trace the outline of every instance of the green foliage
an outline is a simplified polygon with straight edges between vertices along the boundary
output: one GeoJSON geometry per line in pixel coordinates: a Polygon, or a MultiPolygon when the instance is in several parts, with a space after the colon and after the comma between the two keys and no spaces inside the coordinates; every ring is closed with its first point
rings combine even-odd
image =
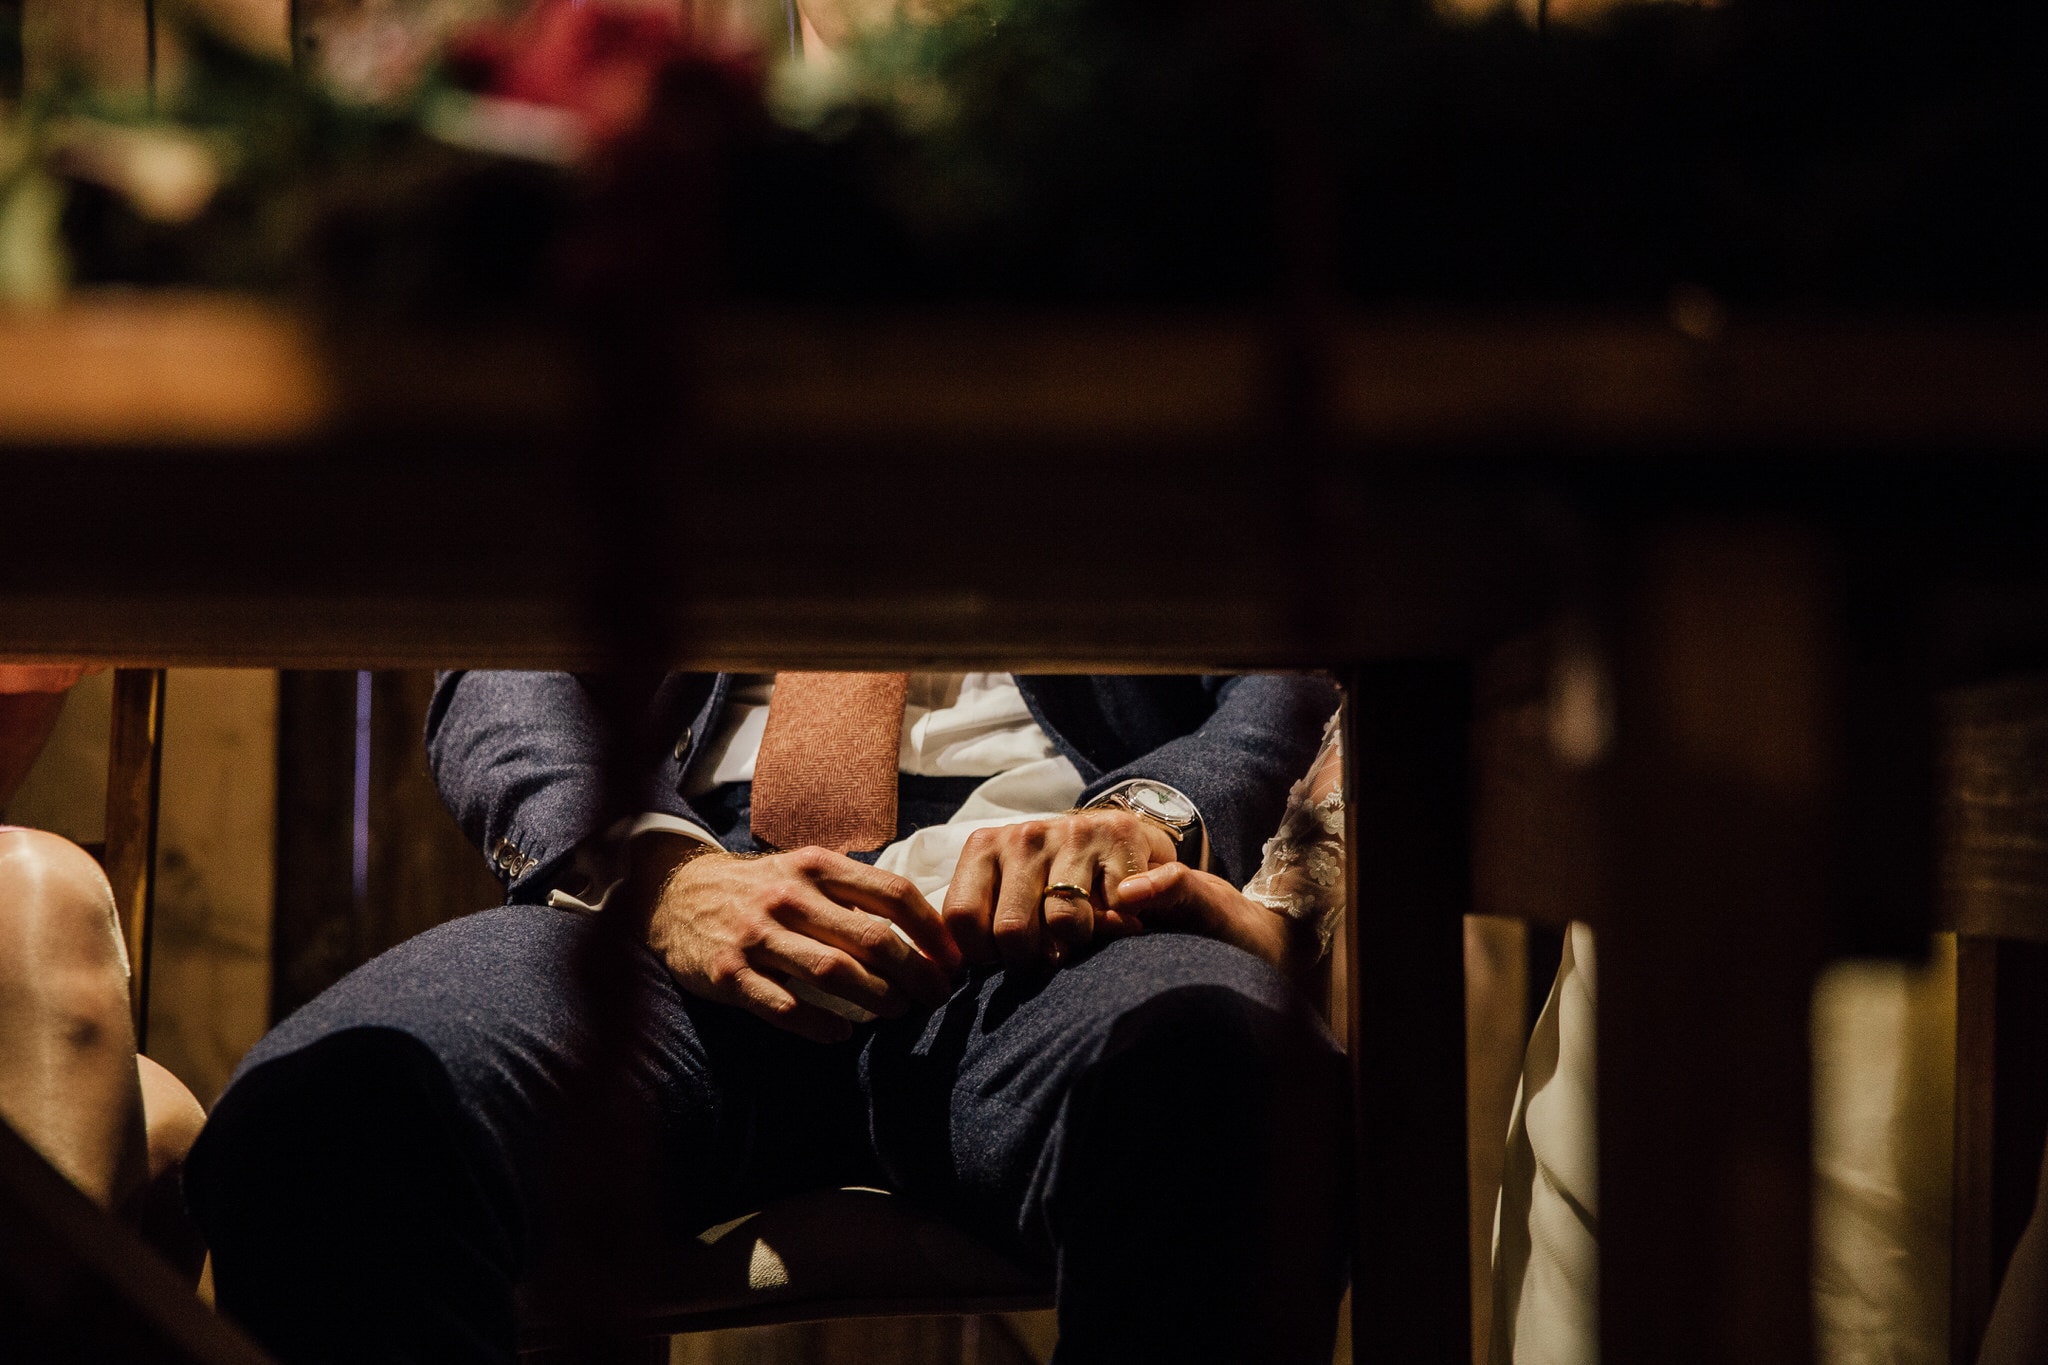
{"type": "Polygon", "coordinates": [[[0,126],[0,306],[47,306],[61,299],[69,283],[70,263],[62,244],[59,231],[64,202],[62,186],[25,155],[25,138],[0,126]]]}
{"type": "Polygon", "coordinates": [[[1366,298],[1658,300],[1683,283],[1739,298],[2004,302],[2048,298],[2033,169],[2048,159],[2048,22],[2016,7],[1948,17],[1896,0],[1733,0],[1726,6],[1624,5],[1598,27],[1538,33],[1505,13],[1483,23],[1446,22],[1416,0],[932,0],[946,7],[871,30],[835,60],[781,68],[770,87],[779,125],[672,101],[640,147],[719,140],[715,153],[559,168],[451,146],[422,130],[442,90],[431,81],[389,107],[355,105],[189,24],[185,78],[153,109],[69,82],[43,95],[0,135],[0,292],[41,299],[76,278],[307,289],[326,305],[407,313],[529,307],[546,293],[563,233],[605,243],[613,275],[657,274],[687,253],[693,277],[753,297],[1205,303],[1252,300],[1305,280],[1366,298]],[[688,247],[593,220],[645,199],[704,229],[688,247]],[[184,215],[205,163],[218,187],[184,215]]]}
{"type": "Polygon", "coordinates": [[[929,255],[928,271],[975,293],[1165,299],[1228,296],[1269,281],[1275,265],[1273,172],[1299,110],[1326,111],[1329,91],[1317,49],[1336,16],[1312,0],[1276,0],[1263,7],[1209,0],[965,0],[932,17],[904,18],[863,36],[844,56],[828,91],[786,81],[779,89],[783,116],[824,139],[866,136],[869,188],[929,255]]]}

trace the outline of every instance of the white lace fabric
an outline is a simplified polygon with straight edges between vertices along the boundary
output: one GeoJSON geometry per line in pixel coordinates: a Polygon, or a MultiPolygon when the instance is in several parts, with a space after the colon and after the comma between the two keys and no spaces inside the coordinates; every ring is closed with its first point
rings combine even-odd
{"type": "Polygon", "coordinates": [[[1243,890],[1247,898],[1290,919],[1316,925],[1320,952],[1327,950],[1345,903],[1344,807],[1341,774],[1342,760],[1338,716],[1333,715],[1326,727],[1322,745],[1309,771],[1292,786],[1278,832],[1264,843],[1261,868],[1243,890]]]}

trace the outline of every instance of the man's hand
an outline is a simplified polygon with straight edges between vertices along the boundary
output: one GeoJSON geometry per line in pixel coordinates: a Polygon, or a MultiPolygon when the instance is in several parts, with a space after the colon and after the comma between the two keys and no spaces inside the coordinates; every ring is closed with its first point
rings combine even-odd
{"type": "Polygon", "coordinates": [[[705,998],[740,1007],[781,1028],[826,1044],[850,1036],[849,1020],[797,996],[786,983],[797,981],[883,1017],[899,1017],[915,1003],[934,1008],[947,1000],[961,957],[940,918],[911,882],[821,848],[807,848],[760,858],[707,851],[676,838],[653,861],[642,884],[652,886],[646,939],[686,990],[705,998]],[[900,926],[917,947],[913,949],[891,926],[900,926]]]}
{"type": "Polygon", "coordinates": [[[945,900],[944,922],[969,962],[1000,962],[1011,967],[1062,961],[1098,937],[1110,937],[1130,930],[1119,912],[1121,882],[1160,864],[1175,862],[1174,841],[1160,825],[1125,810],[1099,809],[975,831],[967,840],[945,900]],[[1080,887],[1085,893],[1047,891],[1048,886],[1080,887]]]}
{"type": "Polygon", "coordinates": [[[1129,878],[1118,888],[1122,912],[1143,929],[1185,932],[1237,946],[1303,982],[1320,956],[1321,945],[1314,925],[1290,918],[1252,900],[1223,878],[1175,863],[1129,878]]]}

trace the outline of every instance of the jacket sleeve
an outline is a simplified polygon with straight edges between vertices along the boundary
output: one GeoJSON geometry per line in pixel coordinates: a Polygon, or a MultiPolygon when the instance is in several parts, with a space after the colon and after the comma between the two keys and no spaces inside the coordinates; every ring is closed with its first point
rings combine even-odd
{"type": "Polygon", "coordinates": [[[597,831],[605,812],[601,764],[607,749],[605,723],[595,699],[576,676],[566,673],[470,671],[442,674],[428,712],[426,739],[429,763],[445,806],[506,887],[508,902],[541,902],[567,869],[579,843],[597,831]]]}
{"type": "Polygon", "coordinates": [[[1194,733],[1170,741],[1097,779],[1083,792],[1084,803],[1125,779],[1141,777],[1167,783],[1192,799],[1206,825],[1213,871],[1241,886],[1259,866],[1262,843],[1278,829],[1288,791],[1313,763],[1325,724],[1338,705],[1338,691],[1328,679],[1308,675],[1258,674],[1217,679],[1216,708],[1194,733]]]}

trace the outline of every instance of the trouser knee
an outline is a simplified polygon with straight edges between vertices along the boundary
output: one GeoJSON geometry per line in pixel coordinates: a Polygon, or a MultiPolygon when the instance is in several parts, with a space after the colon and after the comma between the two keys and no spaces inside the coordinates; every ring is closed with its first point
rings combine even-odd
{"type": "Polygon", "coordinates": [[[522,1254],[518,1211],[507,1182],[467,1130],[469,1122],[440,1063],[421,1043],[393,1029],[360,1029],[337,1033],[248,1071],[222,1098],[188,1161],[186,1183],[193,1214],[213,1252],[221,1306],[287,1359],[323,1359],[343,1349],[370,1350],[369,1345],[336,1328],[371,1302],[402,1318],[411,1302],[419,1313],[460,1316],[464,1336],[497,1339],[508,1354],[512,1331],[509,1294],[522,1254]],[[331,1335],[325,1344],[303,1336],[313,1323],[331,1335]]]}
{"type": "Polygon", "coordinates": [[[1111,1027],[1097,1064],[1097,1090],[1120,1100],[1114,1107],[1125,1119],[1162,1132],[1233,1128],[1251,1135],[1274,1129],[1278,1135],[1300,1135],[1303,1124],[1334,1131],[1347,1119],[1344,1061],[1325,1031],[1304,1006],[1279,1006],[1224,984],[1200,984],[1174,988],[1123,1013],[1111,1027]]]}
{"type": "Polygon", "coordinates": [[[1198,1362],[1258,1359],[1294,1362],[1327,1358],[1346,1257],[1349,1128],[1342,1056],[1311,1017],[1272,996],[1213,983],[1175,986],[1120,1014],[1100,1054],[1069,1094],[1046,1214],[1060,1252],[1063,1346],[1076,1362],[1127,1360],[1166,1341],[1172,1358],[1198,1362]],[[1125,1287],[1123,1295],[1100,1292],[1108,1283],[1125,1287]]]}

